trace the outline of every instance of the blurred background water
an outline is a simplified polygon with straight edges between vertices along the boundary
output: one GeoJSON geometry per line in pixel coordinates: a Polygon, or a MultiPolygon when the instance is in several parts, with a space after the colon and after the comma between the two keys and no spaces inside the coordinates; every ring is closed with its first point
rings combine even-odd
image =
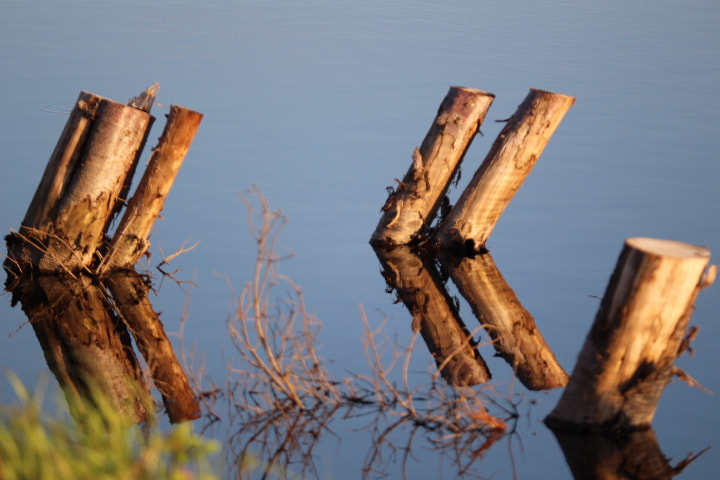
{"type": "MultiPolygon", "coordinates": [[[[302,287],[307,304],[323,323],[322,350],[336,372],[365,369],[359,304],[373,323],[389,317],[388,329],[407,341],[411,315],[386,292],[378,261],[367,242],[378,220],[388,186],[407,171],[413,148],[420,144],[448,87],[454,85],[478,88],[497,95],[482,130],[466,156],[457,195],[479,165],[503,124],[493,122],[510,116],[532,86],[578,98],[529,177],[508,208],[488,242],[492,257],[566,370],[571,371],[611,273],[625,237],[651,236],[707,245],[716,256],[720,251],[720,165],[718,161],[720,120],[720,4],[711,1],[605,2],[521,2],[177,1],[0,1],[0,227],[17,229],[80,89],[123,102],[153,83],[160,82],[159,104],[180,104],[206,115],[152,237],[153,265],[189,238],[200,246],[172,262],[180,278],[197,283],[188,295],[172,283],[164,283],[153,302],[169,332],[177,332],[186,314],[185,340],[205,363],[210,374],[224,379],[226,358],[234,356],[224,328],[233,300],[223,274],[239,290],[251,275],[256,251],[239,194],[256,184],[274,209],[279,207],[290,220],[280,237],[279,250],[295,253],[280,269],[302,287]]],[[[663,454],[676,460],[713,445],[681,478],[711,478],[720,466],[720,402],[716,396],[676,381],[665,390],[654,424],[663,454]]],[[[540,420],[555,404],[559,392],[526,394],[518,435],[496,444],[474,468],[475,475],[500,478],[572,478],[559,447],[540,420]]],[[[0,300],[0,368],[16,372],[30,386],[49,371],[25,315],[4,296],[0,300]]],[[[680,360],[679,365],[711,391],[720,392],[717,339],[720,335],[720,290],[717,285],[700,293],[692,323],[701,327],[693,358],[680,360]]],[[[365,438],[338,426],[342,442],[330,438],[319,453],[321,470],[332,478],[358,478],[365,438]]],[[[428,453],[413,463],[412,478],[437,478],[442,460],[428,453]]],[[[512,384],[508,366],[488,357],[497,390],[507,392],[512,384]]],[[[5,401],[12,396],[3,375],[0,395],[5,401]]],[[[419,369],[429,364],[429,356],[417,353],[419,369]]],[[[160,105],[152,112],[159,118],[168,110],[160,105]]],[[[158,121],[151,138],[158,138],[163,123],[158,121]]],[[[472,313],[461,305],[466,324],[472,313]]]]}

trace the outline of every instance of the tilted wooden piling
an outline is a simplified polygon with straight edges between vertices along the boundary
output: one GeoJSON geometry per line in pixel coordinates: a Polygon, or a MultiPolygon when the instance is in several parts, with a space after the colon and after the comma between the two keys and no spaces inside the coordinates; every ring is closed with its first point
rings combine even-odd
{"type": "Polygon", "coordinates": [[[459,166],[465,153],[483,120],[494,98],[493,94],[470,88],[452,87],[440,106],[437,116],[419,149],[415,149],[411,166],[403,179],[391,192],[383,208],[383,214],[369,243],[376,246],[406,245],[419,238],[430,225],[459,166]]]}
{"type": "Polygon", "coordinates": [[[97,252],[101,248],[106,229],[118,207],[128,174],[133,169],[142,148],[153,119],[145,110],[122,104],[82,91],[47,166],[44,174],[19,230],[8,236],[8,259],[5,265],[17,273],[34,269],[44,272],[75,272],[89,269],[97,252]]]}
{"type": "Polygon", "coordinates": [[[131,269],[146,252],[150,245],[148,238],[154,223],[163,208],[165,200],[188,151],[202,119],[202,114],[183,107],[172,105],[168,114],[166,126],[157,146],[154,150],[139,185],[130,201],[98,270],[100,274],[116,269],[131,269]]]}
{"type": "Polygon", "coordinates": [[[127,201],[134,172],[154,119],[148,113],[155,99],[159,84],[154,84],[125,105],[82,91],[49,162],[19,230],[5,237],[9,252],[3,267],[16,278],[27,276],[30,272],[105,275],[112,270],[131,269],[149,247],[148,237],[201,122],[202,114],[172,104],[164,131],[131,200],[127,201]],[[127,204],[127,209],[114,235],[110,237],[109,227],[113,219],[127,204]]]}
{"type": "Polygon", "coordinates": [[[627,239],[592,327],[587,337],[567,387],[557,405],[545,420],[551,428],[584,431],[625,430],[649,426],[664,388],[674,376],[684,376],[683,372],[673,365],[686,346],[684,341],[695,298],[700,288],[712,282],[717,267],[709,268],[710,278],[703,276],[710,259],[709,249],[679,242],[640,237],[627,239]]]}
{"type": "Polygon", "coordinates": [[[550,138],[575,100],[570,96],[532,89],[498,136],[490,151],[455,205],[440,226],[434,240],[442,247],[472,251],[481,251],[500,217],[515,194],[536,163],[550,138]]]}

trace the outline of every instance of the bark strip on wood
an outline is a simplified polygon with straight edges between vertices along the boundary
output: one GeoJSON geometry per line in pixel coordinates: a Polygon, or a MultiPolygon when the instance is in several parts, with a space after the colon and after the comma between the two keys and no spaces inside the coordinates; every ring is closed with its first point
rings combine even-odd
{"type": "Polygon", "coordinates": [[[708,249],[674,241],[637,237],[626,241],[594,322],[586,339],[567,387],[556,406],[545,421],[551,428],[594,431],[625,430],[650,426],[664,388],[673,377],[683,373],[673,363],[686,347],[685,337],[695,299],[700,288],[708,283],[701,281],[711,255],[708,249]]]}
{"type": "Polygon", "coordinates": [[[481,251],[500,217],[513,197],[533,168],[549,140],[565,115],[575,101],[574,97],[532,89],[498,136],[490,151],[455,205],[439,227],[435,240],[441,247],[474,251],[481,251]]]}
{"type": "Polygon", "coordinates": [[[120,196],[128,174],[137,160],[153,119],[147,112],[88,93],[82,92],[60,138],[19,231],[10,235],[7,240],[10,259],[5,264],[16,271],[37,269],[42,272],[75,272],[89,269],[96,253],[104,240],[105,233],[119,202],[124,201],[120,196]]]}
{"type": "Polygon", "coordinates": [[[493,94],[470,88],[452,87],[440,106],[437,116],[419,149],[415,149],[411,166],[403,179],[391,193],[382,209],[383,214],[376,229],[371,238],[370,243],[375,246],[388,246],[408,244],[419,238],[430,225],[453,178],[469,146],[485,116],[494,98],[493,94]]]}
{"type": "Polygon", "coordinates": [[[405,304],[412,316],[412,332],[420,332],[438,367],[442,376],[450,385],[457,386],[475,385],[487,382],[491,377],[489,370],[479,352],[471,334],[460,319],[458,310],[445,289],[438,273],[431,261],[424,261],[407,246],[400,246],[390,249],[374,249],[383,267],[383,274],[390,288],[395,290],[399,299],[405,304]]]}
{"type": "Polygon", "coordinates": [[[532,315],[523,306],[494,263],[489,253],[472,257],[459,257],[442,252],[440,258],[443,270],[447,272],[460,293],[468,302],[477,318],[493,340],[493,345],[499,356],[506,360],[513,368],[519,380],[530,390],[539,390],[556,388],[567,385],[568,376],[557,360],[538,329],[532,315]]]}
{"type": "Polygon", "coordinates": [[[152,154],[143,176],[115,232],[109,248],[98,270],[100,274],[112,269],[130,269],[146,252],[150,245],[148,238],[154,223],[163,208],[165,201],[194,138],[203,116],[199,113],[183,107],[172,105],[162,136],[152,154]]]}
{"type": "Polygon", "coordinates": [[[174,353],[172,345],[166,334],[158,315],[154,310],[148,298],[149,286],[136,273],[126,275],[111,275],[105,282],[112,295],[117,313],[133,335],[136,344],[147,364],[156,387],[161,393],[166,410],[172,424],[199,418],[200,414],[199,404],[187,377],[174,353]]]}

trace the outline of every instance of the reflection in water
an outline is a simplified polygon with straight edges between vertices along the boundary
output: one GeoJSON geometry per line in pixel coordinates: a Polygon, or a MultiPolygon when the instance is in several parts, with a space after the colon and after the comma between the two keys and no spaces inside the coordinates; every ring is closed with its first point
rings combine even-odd
{"type": "Polygon", "coordinates": [[[147,297],[149,287],[145,280],[136,274],[112,275],[104,284],[83,275],[76,279],[64,276],[45,276],[17,281],[7,286],[13,295],[13,305],[20,303],[30,322],[42,347],[47,363],[66,395],[74,397],[67,402],[74,406],[78,398],[92,399],[91,389],[95,388],[112,402],[115,408],[124,415],[137,421],[145,420],[147,416],[146,406],[151,404],[150,393],[131,345],[131,333],[149,368],[155,385],[161,393],[170,421],[175,423],[198,418],[200,414],[199,407],[188,381],[177,360],[157,314],[153,310],[147,297]]]}
{"type": "MultiPolygon", "coordinates": [[[[426,336],[442,350],[440,363],[459,366],[450,380],[461,380],[457,387],[431,376],[419,385],[409,380],[409,365],[413,350],[388,342],[381,329],[373,330],[363,312],[364,330],[363,342],[369,366],[367,374],[350,374],[340,379],[334,378],[326,367],[326,360],[319,355],[316,339],[322,326],[318,319],[306,311],[302,291],[278,271],[279,257],[273,250],[284,220],[279,211],[271,212],[265,200],[256,192],[262,209],[255,215],[250,202],[246,201],[252,219],[250,225],[259,250],[252,279],[236,297],[235,313],[228,321],[228,333],[241,357],[228,367],[230,376],[224,396],[205,399],[207,408],[219,413],[218,402],[226,398],[230,433],[226,451],[233,475],[240,478],[300,475],[321,476],[315,464],[317,447],[323,439],[339,438],[333,430],[333,423],[342,420],[353,422],[353,429],[371,433],[371,440],[365,451],[362,478],[386,476],[391,468],[396,468],[399,451],[402,471],[421,453],[430,449],[445,457],[460,478],[475,466],[483,454],[507,430],[504,421],[489,412],[486,403],[495,406],[508,418],[515,414],[511,405],[504,409],[501,398],[490,401],[484,392],[467,386],[483,363],[478,363],[474,346],[469,345],[469,334],[456,324],[449,335],[417,315],[417,329],[411,343],[427,328],[426,336]],[[466,365],[445,361],[455,357],[459,348],[468,358],[466,365]]],[[[453,304],[435,299],[421,307],[442,312],[454,312],[453,304]]],[[[437,280],[418,275],[416,287],[428,291],[437,280]]]]}
{"type": "Polygon", "coordinates": [[[383,274],[388,284],[388,288],[397,292],[398,299],[404,303],[412,315],[412,331],[421,333],[443,377],[452,385],[476,385],[488,381],[491,377],[487,366],[477,350],[477,345],[460,318],[457,307],[448,294],[432,260],[424,260],[405,245],[390,249],[374,249],[383,267],[383,274]]]}
{"type": "Polygon", "coordinates": [[[441,264],[470,306],[477,318],[493,340],[493,344],[497,353],[511,365],[522,384],[530,390],[543,390],[566,386],[569,377],[558,362],[539,331],[531,314],[520,303],[512,289],[505,281],[489,253],[471,257],[460,257],[441,253],[441,264]]]}
{"type": "MultiPolygon", "coordinates": [[[[517,298],[496,267],[489,253],[469,257],[460,257],[446,253],[439,256],[441,266],[454,282],[461,294],[468,302],[483,328],[487,330],[499,355],[511,365],[522,383],[530,390],[552,389],[567,384],[568,376],[559,364],[537,328],[531,314],[521,306],[517,298]]],[[[413,318],[413,331],[420,331],[444,378],[452,385],[472,385],[487,381],[491,374],[478,351],[471,335],[460,319],[457,307],[451,299],[435,266],[435,258],[414,252],[410,247],[401,246],[390,249],[375,249],[383,268],[383,274],[390,290],[395,290],[399,299],[406,305],[413,318]]]]}
{"type": "MultiPolygon", "coordinates": [[[[322,440],[342,440],[333,427],[339,421],[351,421],[356,429],[369,433],[370,440],[358,455],[363,455],[362,478],[386,477],[393,468],[400,468],[405,479],[410,477],[411,464],[431,450],[457,478],[479,477],[483,455],[509,432],[505,421],[519,417],[515,404],[482,385],[490,376],[471,334],[458,318],[456,305],[449,297],[435,263],[402,247],[378,252],[386,280],[411,312],[413,335],[406,349],[388,341],[381,328],[372,329],[363,311],[364,345],[370,372],[334,379],[319,354],[316,341],[322,324],[306,311],[301,289],[277,271],[279,257],[272,251],[284,219],[262,202],[261,221],[252,225],[259,250],[255,273],[237,298],[236,312],[228,321],[228,333],[242,358],[229,366],[229,380],[221,395],[201,398],[205,412],[212,415],[207,427],[224,411],[229,433],[225,447],[232,476],[242,478],[303,476],[320,478],[323,464],[316,466],[322,440]],[[418,381],[408,377],[414,342],[422,336],[440,373],[418,381]],[[220,400],[228,401],[224,409],[218,409],[220,400]]],[[[48,364],[67,395],[84,396],[92,382],[120,411],[138,421],[146,418],[150,395],[130,343],[133,337],[148,366],[172,423],[200,417],[199,405],[147,297],[150,286],[138,275],[113,275],[103,280],[44,276],[10,285],[14,304],[20,302],[42,346],[48,364]]],[[[530,314],[523,309],[487,254],[469,258],[440,257],[441,268],[451,277],[493,339],[495,348],[529,389],[553,388],[565,383],[566,377],[539,333],[530,314]]],[[[673,467],[663,458],[651,429],[613,437],[583,436],[555,433],[576,479],[672,478],[696,457],[689,457],[673,467]]]]}
{"type": "Polygon", "coordinates": [[[644,480],[665,480],[673,478],[704,452],[694,455],[690,455],[675,466],[671,465],[660,449],[654,431],[650,428],[626,432],[602,435],[576,433],[553,430],[562,448],[575,479],[600,480],[644,480]]]}
{"type": "MultiPolygon", "coordinates": [[[[541,335],[531,314],[525,310],[495,265],[489,252],[468,257],[442,252],[437,257],[443,272],[449,276],[491,338],[498,355],[506,360],[524,386],[530,390],[551,389],[567,385],[568,377],[541,335]]],[[[443,376],[451,386],[466,385],[487,380],[490,375],[469,333],[460,320],[456,306],[450,300],[435,266],[435,258],[403,246],[390,249],[376,249],[390,291],[394,290],[413,316],[413,332],[420,331],[443,376]]],[[[690,456],[675,466],[671,466],[660,450],[652,430],[648,429],[610,436],[584,435],[554,432],[566,456],[569,465],[576,479],[669,479],[676,475],[698,456],[690,456]]],[[[482,452],[494,442],[491,435],[479,446],[471,444],[477,439],[465,435],[456,437],[453,452],[482,452]]],[[[379,448],[386,433],[402,423],[402,418],[376,435],[375,448],[379,448]]],[[[467,472],[472,462],[463,467],[462,460],[456,460],[460,474],[467,472]]],[[[471,415],[483,412],[483,406],[463,413],[471,415]]],[[[411,452],[412,435],[408,444],[400,449],[411,452]]]]}

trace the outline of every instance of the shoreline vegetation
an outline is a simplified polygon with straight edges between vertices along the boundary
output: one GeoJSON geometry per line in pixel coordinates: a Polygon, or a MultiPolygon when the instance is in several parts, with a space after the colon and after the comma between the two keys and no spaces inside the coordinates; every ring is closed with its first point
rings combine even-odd
{"type": "MultiPolygon", "coordinates": [[[[47,380],[31,394],[15,375],[9,374],[8,378],[14,389],[19,403],[15,405],[0,405],[0,480],[33,479],[53,480],[78,479],[176,479],[215,480],[219,478],[213,471],[213,461],[220,449],[218,441],[204,439],[192,431],[192,424],[186,423],[162,432],[153,418],[139,424],[118,411],[107,397],[95,389],[91,399],[56,395],[56,409],[51,413],[45,397],[47,380]]],[[[152,406],[148,406],[148,413],[153,411],[152,406]]]]}

